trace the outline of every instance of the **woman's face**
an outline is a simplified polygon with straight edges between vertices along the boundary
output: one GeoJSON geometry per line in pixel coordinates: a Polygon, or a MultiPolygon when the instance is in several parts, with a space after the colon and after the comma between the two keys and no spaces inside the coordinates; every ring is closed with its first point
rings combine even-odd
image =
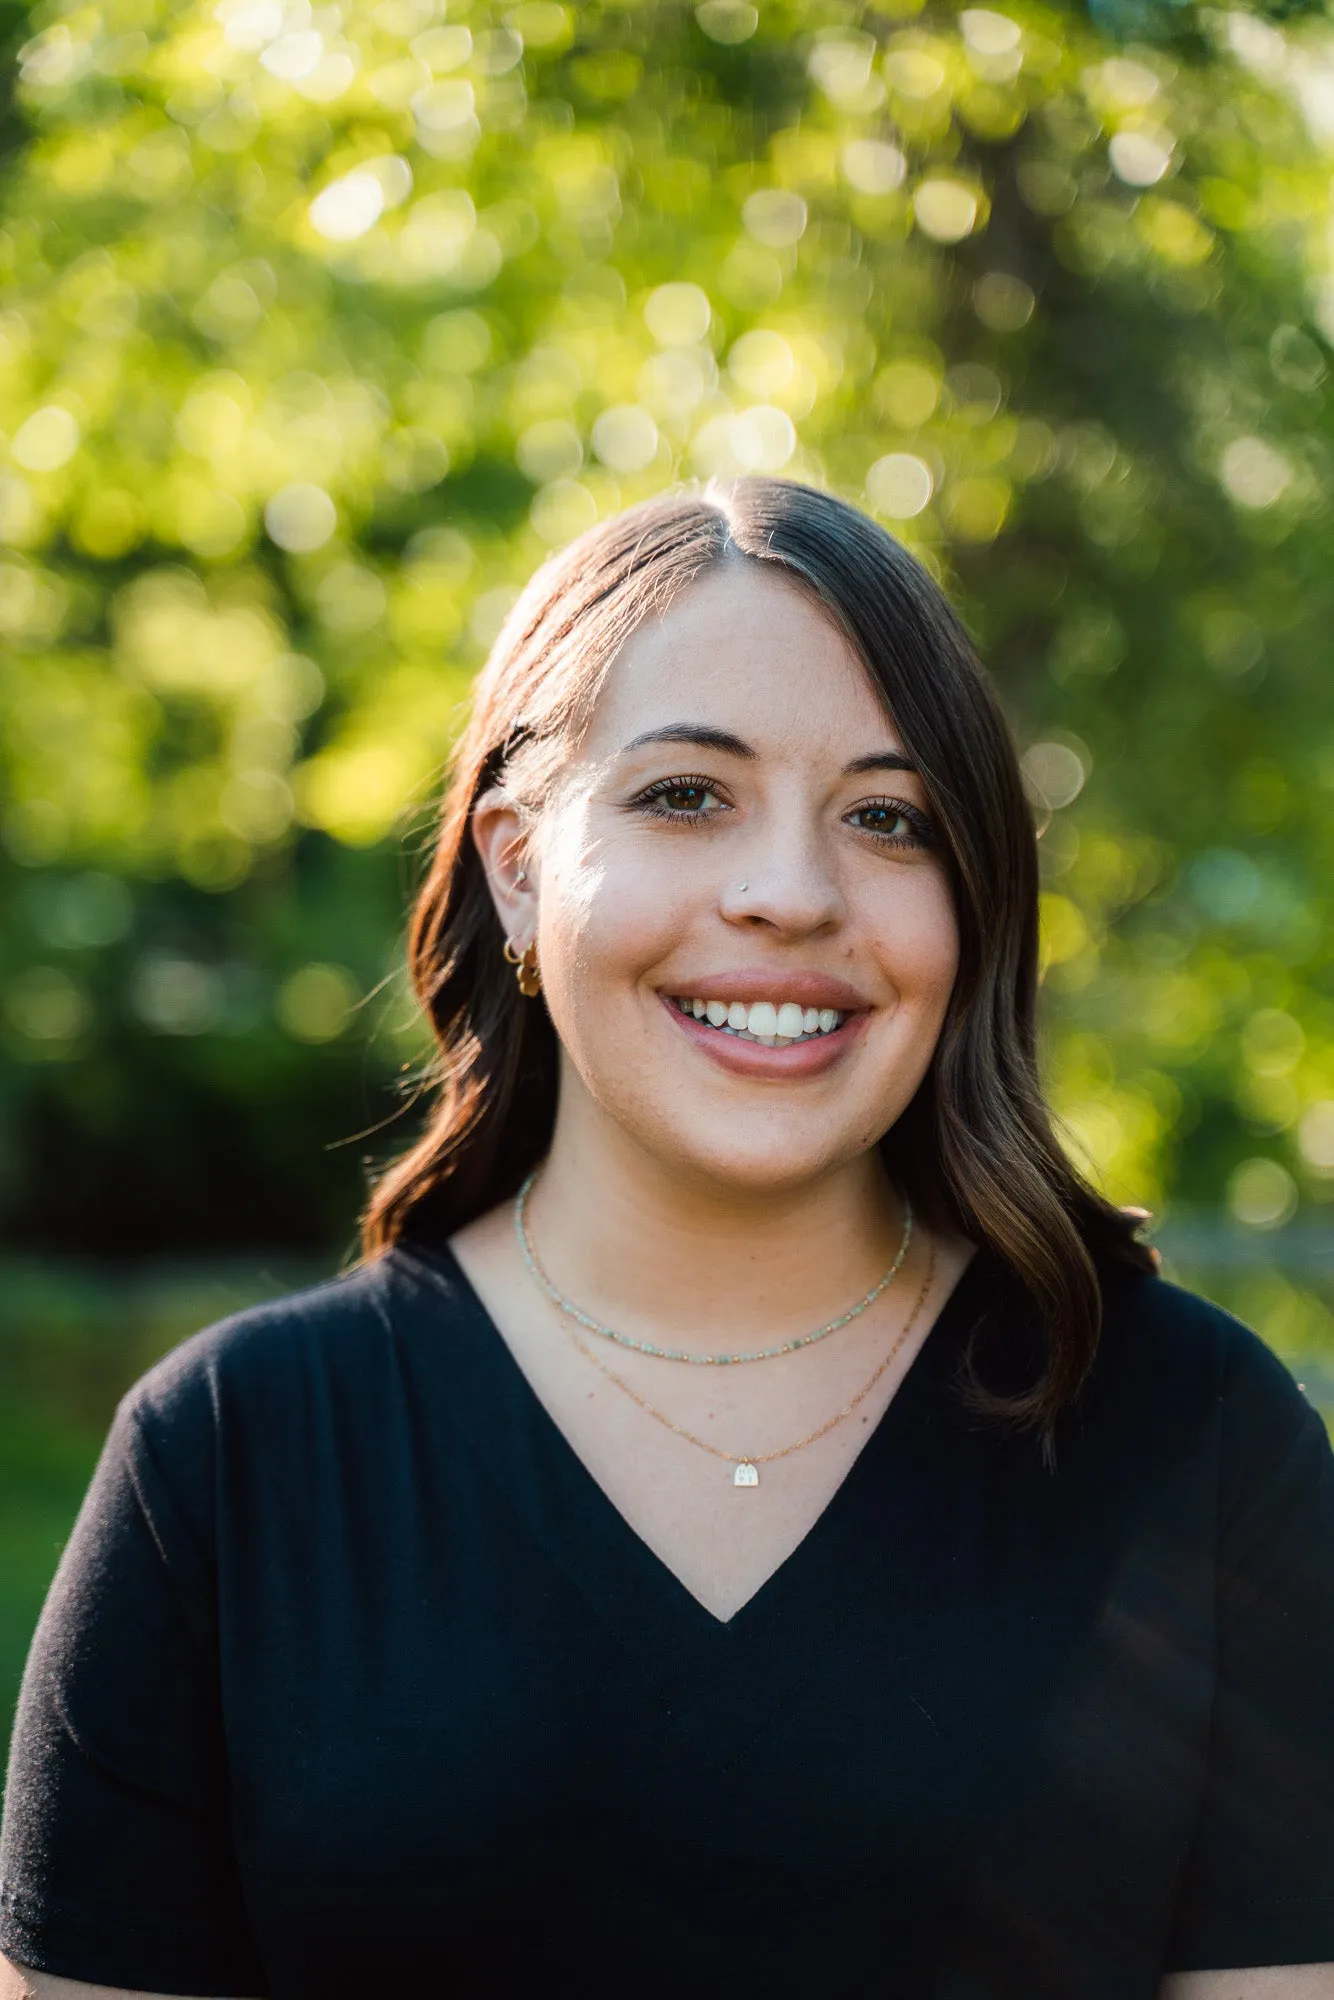
{"type": "Polygon", "coordinates": [[[865,1154],[901,1114],[928,1068],[956,974],[959,938],[945,864],[921,785],[862,664],[833,622],[794,585],[750,562],[717,568],[633,636],[612,665],[585,736],[527,847],[529,904],[506,901],[501,913],[511,934],[536,935],[545,997],[562,1045],[561,1107],[612,1124],[663,1167],[735,1192],[794,1189],[865,1154]]]}

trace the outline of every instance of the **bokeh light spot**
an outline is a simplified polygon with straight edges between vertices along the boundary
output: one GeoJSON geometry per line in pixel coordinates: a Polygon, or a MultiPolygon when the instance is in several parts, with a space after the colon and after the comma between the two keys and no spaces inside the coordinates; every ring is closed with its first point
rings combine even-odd
{"type": "Polygon", "coordinates": [[[774,396],[792,381],[796,364],[790,345],[781,334],[765,329],[756,329],[739,337],[728,354],[728,369],[746,393],[766,398],[774,396]]]}
{"type": "Polygon", "coordinates": [[[878,511],[895,520],[911,519],[920,514],[928,505],[934,489],[934,478],[930,467],[920,457],[905,453],[890,453],[876,460],[868,470],[865,483],[867,496],[878,511]]]}
{"type": "Polygon", "coordinates": [[[525,476],[540,484],[563,478],[571,478],[581,470],[584,459],[584,448],[578,432],[566,418],[542,419],[525,428],[516,440],[515,459],[525,476]]]}
{"type": "Polygon", "coordinates": [[[733,451],[745,472],[772,473],[781,470],[791,458],[797,443],[795,427],[786,412],[772,405],[758,405],[733,418],[730,428],[730,442],[733,451]]]}
{"type": "Polygon", "coordinates": [[[287,976],[278,990],[275,1003],[275,1013],[280,1024],[289,1035],[301,1042],[319,1044],[332,1041],[346,1030],[359,996],[358,985],[352,973],[343,966],[322,962],[313,962],[299,968],[287,976]]]}
{"type": "Polygon", "coordinates": [[[284,81],[295,82],[307,77],[316,70],[325,52],[323,36],[316,30],[306,30],[281,36],[267,46],[260,55],[261,66],[271,74],[284,81]]]}
{"type": "Polygon", "coordinates": [[[146,954],[136,969],[130,988],[130,1003],[141,1021],[153,1032],[177,1036],[199,1035],[216,1026],[225,1009],[225,987],[217,968],[174,952],[159,951],[146,954]]]}
{"type": "Polygon", "coordinates": [[[1196,902],[1206,914],[1221,923],[1234,922],[1249,915],[1256,908],[1266,885],[1260,870],[1250,857],[1234,850],[1214,848],[1197,855],[1189,864],[1188,879],[1196,902]]]}
{"type": "Polygon", "coordinates": [[[1111,166],[1119,179],[1132,187],[1148,187],[1163,179],[1172,163],[1174,143],[1169,135],[1153,131],[1133,129],[1116,133],[1109,142],[1108,155],[1111,166]]]}
{"type": "Polygon", "coordinates": [[[80,426],[70,411],[59,405],[52,404],[40,408],[27,418],[14,435],[10,449],[15,461],[29,471],[50,472],[64,466],[74,455],[80,443],[80,426]]]}
{"type": "Polygon", "coordinates": [[[85,1033],[93,1019],[92,1007],[85,994],[67,974],[55,967],[33,966],[18,975],[4,992],[4,1008],[10,1024],[22,1036],[39,1043],[69,1043],[85,1033]]]}
{"type": "Polygon", "coordinates": [[[337,525],[337,510],[328,493],[320,486],[303,481],[281,488],[268,502],[264,512],[265,527],[272,541],[290,553],[308,553],[323,546],[333,534],[337,525]]]}
{"type": "Polygon", "coordinates": [[[854,139],[843,146],[840,157],[842,172],[849,184],[861,193],[873,196],[882,196],[892,193],[901,187],[906,177],[907,159],[898,147],[886,141],[869,139],[854,139]]]}
{"type": "Polygon", "coordinates": [[[1033,313],[1036,302],[1034,292],[1024,281],[1008,273],[994,271],[983,274],[974,284],[972,297],[975,311],[983,323],[995,331],[1005,333],[1017,332],[1027,324],[1033,313]]]}
{"type": "Polygon", "coordinates": [[[753,37],[759,22],[758,10],[746,0],[703,0],[695,11],[695,17],[703,33],[714,42],[726,46],[736,46],[753,37]]]}
{"type": "Polygon", "coordinates": [[[365,169],[359,169],[330,184],[310,203],[309,216],[313,228],[327,240],[338,243],[351,242],[367,233],[378,221],[386,206],[385,193],[379,177],[365,169]]]}
{"type": "Polygon", "coordinates": [[[961,241],[973,232],[979,213],[979,201],[976,191],[960,181],[943,177],[929,179],[919,184],[912,197],[914,215],[918,226],[924,234],[939,242],[950,243],[961,241]]]}
{"type": "Polygon", "coordinates": [[[1220,464],[1220,480],[1232,499],[1245,508],[1258,511],[1270,507],[1283,496],[1292,482],[1293,472],[1289,461],[1272,446],[1259,437],[1246,436],[1233,440],[1224,451],[1220,464]]]}
{"type": "Polygon", "coordinates": [[[821,31],[808,59],[808,70],[814,82],[833,103],[841,108],[863,112],[874,110],[884,99],[884,85],[871,75],[877,45],[874,36],[856,30],[833,29],[821,31]]]}
{"type": "Polygon", "coordinates": [[[471,374],[484,366],[491,357],[493,344],[490,327],[485,319],[475,311],[467,308],[442,314],[428,322],[422,337],[422,358],[429,368],[447,373],[471,374]]]}
{"type": "Polygon", "coordinates": [[[1039,803],[1051,809],[1060,809],[1072,803],[1083,788],[1086,778],[1086,766],[1079,753],[1068,743],[1051,740],[1032,744],[1022,757],[1021,770],[1030,789],[1039,803]]]}
{"type": "Polygon", "coordinates": [[[1242,1052],[1250,1068],[1263,1076],[1285,1075],[1300,1061],[1306,1046],[1305,1034],[1297,1020],[1280,1008],[1263,1008],[1252,1015],[1242,1031],[1242,1052]]]}
{"type": "Polygon", "coordinates": [[[962,540],[975,543],[989,543],[999,535],[1008,517],[1013,497],[1012,489],[1007,480],[995,475],[978,475],[959,480],[948,489],[945,502],[947,519],[952,532],[962,540]]]}
{"type": "Polygon", "coordinates": [[[647,411],[636,405],[621,404],[607,409],[595,420],[592,431],[593,448],[600,461],[615,473],[631,474],[643,471],[653,463],[658,451],[659,437],[657,426],[647,411]]]}
{"type": "Polygon", "coordinates": [[[597,503],[588,487],[573,479],[564,478],[555,480],[544,486],[534,496],[529,515],[532,526],[543,541],[553,548],[561,547],[595,524],[598,517],[597,503]]]}
{"type": "Polygon", "coordinates": [[[946,80],[946,72],[942,62],[927,50],[913,47],[903,47],[890,51],[885,60],[885,73],[891,89],[902,96],[919,101],[931,98],[942,88],[946,80]]]}
{"type": "Polygon", "coordinates": [[[690,346],[704,339],[711,322],[712,310],[708,296],[698,285],[686,282],[672,282],[658,287],[649,295],[644,307],[644,318],[655,341],[664,348],[690,346]]]}
{"type": "Polygon", "coordinates": [[[472,33],[466,25],[456,23],[432,27],[413,39],[411,46],[413,56],[436,75],[447,74],[464,65],[472,54],[473,44],[472,33]]]}
{"type": "Polygon", "coordinates": [[[1278,1161],[1265,1157],[1256,1157],[1241,1163],[1229,1178],[1226,1191],[1226,1201],[1229,1213],[1243,1227],[1259,1231],[1275,1230],[1285,1225],[1296,1211],[1298,1192],[1294,1179],[1278,1161]]]}
{"type": "Polygon", "coordinates": [[[905,430],[915,429],[929,420],[939,404],[941,381],[939,374],[923,363],[903,360],[889,363],[876,378],[873,392],[876,405],[890,420],[905,430]]]}
{"type": "Polygon", "coordinates": [[[968,46],[980,54],[988,56],[1008,55],[1019,48],[1022,40],[1022,32],[1018,24],[1007,15],[990,9],[966,8],[960,14],[960,26],[968,46]]]}
{"type": "Polygon", "coordinates": [[[1322,1176],[1334,1176],[1334,1099],[1322,1099],[1309,1106],[1302,1117],[1298,1129],[1298,1144],[1304,1160],[1312,1171],[1322,1176]]]}
{"type": "Polygon", "coordinates": [[[572,23],[569,9],[557,0],[521,0],[521,4],[511,9],[507,19],[526,47],[532,49],[551,49],[563,46],[572,38],[572,23]]]}
{"type": "Polygon", "coordinates": [[[426,141],[430,135],[450,135],[467,132],[476,125],[474,88],[468,80],[452,78],[431,84],[413,96],[412,107],[421,134],[426,141]]]}
{"type": "Polygon", "coordinates": [[[749,196],[743,205],[742,215],[747,232],[759,243],[770,249],[788,248],[798,242],[805,230],[807,221],[807,205],[802,197],[788,190],[773,188],[759,190],[749,196]]]}
{"type": "Polygon", "coordinates": [[[1040,899],[1041,956],[1044,965],[1060,965],[1074,959],[1089,941],[1088,925],[1082,911],[1069,897],[1055,892],[1044,892],[1040,899]]]}

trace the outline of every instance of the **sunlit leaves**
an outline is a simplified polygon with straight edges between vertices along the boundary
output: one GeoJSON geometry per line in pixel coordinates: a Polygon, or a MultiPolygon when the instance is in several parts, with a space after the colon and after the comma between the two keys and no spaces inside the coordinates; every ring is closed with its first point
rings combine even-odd
{"type": "MultiPolygon", "coordinates": [[[[336,14],[298,0],[195,0],[174,12],[43,2],[19,57],[18,92],[29,135],[11,164],[0,237],[0,633],[6,641],[4,846],[35,907],[63,908],[76,882],[186,885],[206,931],[254,884],[300,881],[315,852],[350,870],[426,807],[473,674],[525,575],[594,519],[677,478],[771,471],[826,481],[873,510],[958,590],[1022,733],[1042,834],[1046,1000],[1078,1062],[1056,1071],[1082,1146],[1119,1186],[1217,1200],[1264,1140],[1304,1200],[1327,1196],[1330,1021],[1317,943],[1328,916],[1330,802],[1316,754],[1328,619],[1331,59],[1324,26],[1209,15],[1183,47],[1115,45],[1078,15],[1024,6],[759,7],[723,0],[686,8],[352,0],[336,14]],[[1256,1062],[1254,1020],[1297,1022],[1304,1052],[1283,1072],[1256,1062]],[[1211,1106],[1208,1144],[1180,1144],[1211,1106]]],[[[204,944],[124,936],[99,948],[135,956],[124,1004],[139,1033],[209,1037],[243,1016],[240,975],[214,966],[204,944]]],[[[257,1017],[304,1046],[360,1031],[334,1004],[343,973],[364,991],[392,952],[397,906],[360,908],[370,966],[338,940],[348,910],[331,874],[331,935],[283,970],[257,1017]]],[[[26,913],[13,919],[19,978],[6,1030],[48,1074],[96,1046],[105,1003],[26,913]]]]}

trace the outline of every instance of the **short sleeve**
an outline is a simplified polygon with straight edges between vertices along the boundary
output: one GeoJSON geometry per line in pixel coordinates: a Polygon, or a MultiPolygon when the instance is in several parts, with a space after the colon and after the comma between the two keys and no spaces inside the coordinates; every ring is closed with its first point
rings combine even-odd
{"type": "MultiPolygon", "coordinates": [[[[249,1931],[231,1840],[218,1686],[213,1568],[205,1510],[168,1478],[147,1428],[129,1400],[118,1415],[48,1597],[28,1661],[16,1721],[0,1850],[0,1949],[19,1964],[91,1983],[175,1994],[251,1996],[265,1993],[265,1980],[249,1931]]],[[[195,1469],[199,1491],[209,1491],[206,1464],[195,1469]]],[[[201,1436],[193,1458],[208,1457],[207,1440],[201,1436]]]]}
{"type": "Polygon", "coordinates": [[[1334,1461],[1325,1427],[1278,1364],[1265,1354],[1262,1367],[1249,1369],[1242,1420],[1254,1437],[1228,1494],[1225,1476],[1217,1578],[1216,1686],[1207,1778],[1194,1842],[1181,1890],[1166,1971],[1213,1970],[1334,1962],[1334,1461]]]}

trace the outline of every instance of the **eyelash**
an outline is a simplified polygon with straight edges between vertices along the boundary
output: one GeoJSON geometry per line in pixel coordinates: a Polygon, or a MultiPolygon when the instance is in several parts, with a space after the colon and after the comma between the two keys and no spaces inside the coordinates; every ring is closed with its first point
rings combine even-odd
{"type": "Polygon", "coordinates": [[[657,802],[670,793],[680,791],[696,791],[721,797],[720,789],[713,781],[703,776],[680,775],[662,779],[649,786],[631,802],[632,808],[676,824],[698,824],[712,817],[712,808],[674,809],[657,802]]]}
{"type": "Polygon", "coordinates": [[[914,847],[928,847],[934,844],[934,829],[930,820],[920,809],[906,801],[889,796],[861,801],[850,813],[881,811],[904,819],[913,830],[911,836],[888,834],[868,828],[859,829],[883,845],[899,848],[914,847]]]}
{"type": "MultiPolygon", "coordinates": [[[[702,775],[679,775],[656,781],[631,801],[631,809],[676,825],[698,825],[713,818],[719,808],[671,808],[660,802],[672,792],[694,791],[722,798],[721,788],[712,780],[702,775]]],[[[854,813],[882,811],[904,819],[913,830],[912,835],[890,834],[867,827],[857,828],[882,846],[897,848],[924,848],[934,845],[934,830],[927,816],[909,802],[891,797],[877,797],[860,802],[844,817],[850,819],[854,813]]],[[[723,810],[733,809],[724,802],[723,810]]]]}

